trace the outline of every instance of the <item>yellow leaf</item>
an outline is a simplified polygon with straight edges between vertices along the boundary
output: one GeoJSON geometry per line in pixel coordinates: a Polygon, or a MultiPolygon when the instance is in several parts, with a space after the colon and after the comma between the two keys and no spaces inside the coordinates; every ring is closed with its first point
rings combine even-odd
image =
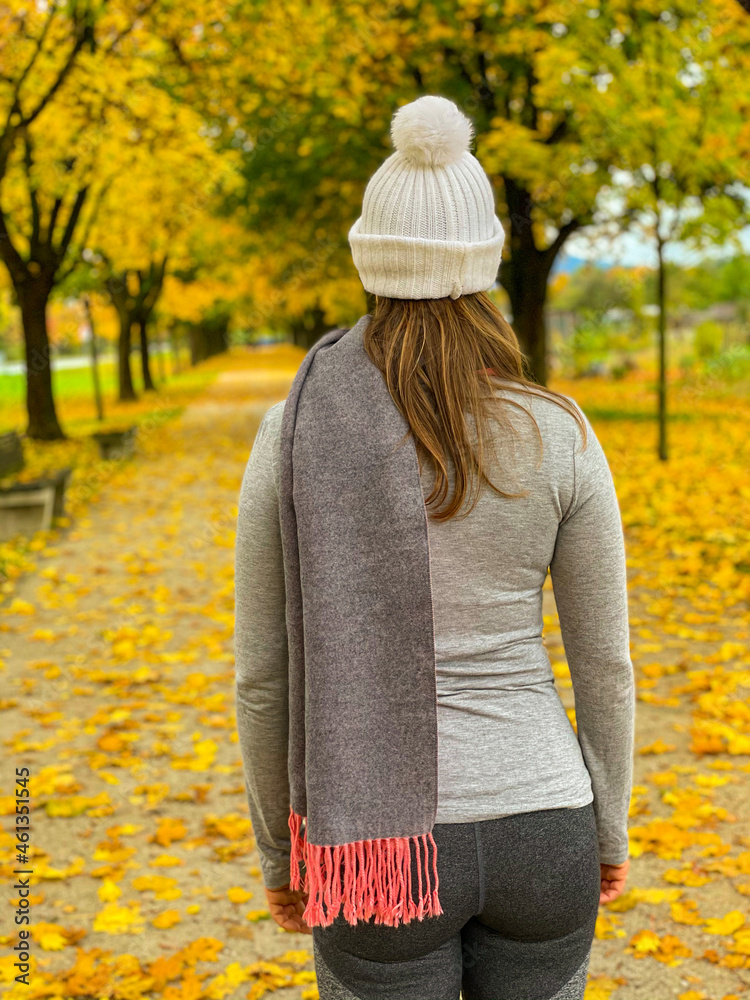
{"type": "Polygon", "coordinates": [[[673,751],[677,748],[675,745],[666,743],[660,739],[658,739],[650,744],[639,748],[639,754],[644,755],[652,755],[661,754],[673,751]]]}
{"type": "Polygon", "coordinates": [[[113,935],[127,933],[142,933],[144,919],[140,913],[139,903],[132,903],[127,906],[119,906],[115,903],[109,903],[95,917],[92,930],[113,935]]]}
{"type": "Polygon", "coordinates": [[[620,936],[624,936],[625,931],[621,929],[621,922],[617,916],[611,916],[607,913],[601,913],[597,916],[595,928],[595,937],[598,939],[608,939],[620,936]]]}
{"type": "Polygon", "coordinates": [[[206,832],[210,835],[220,835],[231,841],[238,841],[249,836],[252,829],[250,820],[246,817],[236,814],[230,814],[222,817],[208,815],[204,821],[206,832]]]}
{"type": "Polygon", "coordinates": [[[55,923],[43,922],[29,927],[30,936],[46,951],[58,951],[63,949],[69,944],[83,936],[85,932],[81,931],[67,931],[55,923]]]}
{"type": "Polygon", "coordinates": [[[218,957],[218,953],[224,948],[224,943],[214,938],[204,937],[192,942],[182,950],[185,960],[187,964],[194,964],[199,961],[216,962],[218,957]]]}
{"type": "Polygon", "coordinates": [[[159,820],[159,826],[152,839],[160,845],[165,847],[170,845],[174,841],[180,840],[184,838],[187,832],[187,828],[185,824],[181,819],[177,819],[165,817],[159,820]]]}
{"type": "Polygon", "coordinates": [[[35,607],[28,602],[17,598],[15,598],[8,607],[3,610],[7,615],[14,614],[29,616],[35,614],[35,607]]]}
{"type": "Polygon", "coordinates": [[[724,918],[707,918],[704,922],[704,927],[705,933],[716,935],[727,936],[732,934],[745,924],[745,916],[740,910],[730,911],[724,918]]]}
{"type": "Polygon", "coordinates": [[[589,979],[586,985],[584,1000],[610,1000],[613,992],[623,985],[623,978],[615,979],[605,975],[589,979]]]}
{"type": "Polygon", "coordinates": [[[662,878],[666,881],[682,885],[693,887],[700,887],[711,881],[711,877],[707,875],[702,875],[689,868],[684,870],[672,869],[668,869],[662,874],[662,878]]]}
{"type": "Polygon", "coordinates": [[[227,896],[232,903],[239,904],[246,902],[253,896],[253,893],[240,887],[232,887],[227,890],[227,896]]]}
{"type": "Polygon", "coordinates": [[[151,921],[153,926],[159,929],[166,929],[170,928],[181,921],[181,916],[178,910],[171,909],[165,911],[156,917],[151,921]]]}
{"type": "Polygon", "coordinates": [[[738,954],[750,956],[750,929],[739,930],[734,936],[735,940],[731,948],[732,951],[738,954]]]}
{"type": "Polygon", "coordinates": [[[693,952],[674,935],[667,934],[660,938],[657,934],[648,930],[643,930],[634,935],[626,951],[636,958],[642,958],[649,956],[669,966],[675,966],[680,964],[682,958],[690,957],[693,952]]]}
{"type": "Polygon", "coordinates": [[[154,875],[143,875],[132,880],[132,884],[137,891],[141,892],[154,891],[156,899],[167,900],[180,898],[182,894],[181,890],[177,886],[177,880],[166,876],[154,875]]]}
{"type": "Polygon", "coordinates": [[[644,930],[637,933],[631,941],[631,945],[636,952],[640,954],[652,953],[658,951],[660,944],[660,939],[656,933],[646,930],[644,930]]]}
{"type": "Polygon", "coordinates": [[[286,952],[280,957],[280,961],[298,965],[303,965],[313,960],[313,954],[306,950],[291,950],[286,952]]]}
{"type": "Polygon", "coordinates": [[[673,903],[670,907],[671,918],[677,923],[687,925],[699,925],[703,923],[703,918],[698,914],[696,901],[689,900],[680,901],[673,903]]]}
{"type": "Polygon", "coordinates": [[[122,891],[118,885],[111,879],[105,878],[98,891],[99,898],[104,902],[113,902],[119,898],[122,891]]]}
{"type": "Polygon", "coordinates": [[[292,975],[291,980],[291,985],[304,985],[308,983],[314,983],[316,980],[316,973],[312,970],[300,970],[292,975]]]}

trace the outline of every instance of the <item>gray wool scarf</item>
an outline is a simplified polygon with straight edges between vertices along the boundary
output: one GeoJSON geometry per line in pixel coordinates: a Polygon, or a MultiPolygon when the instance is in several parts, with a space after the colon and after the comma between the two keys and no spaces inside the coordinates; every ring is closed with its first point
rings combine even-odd
{"type": "Polygon", "coordinates": [[[370,919],[393,926],[440,913],[436,850],[432,833],[437,807],[437,718],[434,633],[427,520],[415,446],[407,424],[392,399],[383,376],[364,350],[363,336],[371,317],[365,314],[350,330],[332,330],[315,343],[301,364],[286,400],[281,429],[280,478],[280,517],[284,564],[289,661],[291,886],[310,893],[304,916],[309,926],[328,926],[339,913],[351,924],[370,919]]]}

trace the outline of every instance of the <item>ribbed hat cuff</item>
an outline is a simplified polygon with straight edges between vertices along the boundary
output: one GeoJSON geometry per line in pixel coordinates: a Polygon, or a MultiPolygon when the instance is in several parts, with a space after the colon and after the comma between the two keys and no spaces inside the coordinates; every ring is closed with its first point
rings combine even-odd
{"type": "Polygon", "coordinates": [[[457,298],[462,295],[489,290],[495,283],[501,260],[504,240],[504,231],[499,219],[495,215],[493,236],[490,240],[474,243],[423,239],[386,235],[364,234],[359,231],[361,219],[357,220],[348,233],[354,262],[365,290],[379,296],[403,299],[457,298]]]}

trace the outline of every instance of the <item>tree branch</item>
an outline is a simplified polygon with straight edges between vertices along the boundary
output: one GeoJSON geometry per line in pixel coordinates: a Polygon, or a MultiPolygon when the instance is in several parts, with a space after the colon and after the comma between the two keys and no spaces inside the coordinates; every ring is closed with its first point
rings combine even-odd
{"type": "Polygon", "coordinates": [[[21,125],[26,126],[32,123],[51,100],[62,85],[72,68],[83,45],[94,38],[92,25],[84,22],[83,29],[79,31],[74,45],[67,59],[54,82],[40,99],[35,109],[21,120],[21,125]]]}
{"type": "Polygon", "coordinates": [[[32,179],[33,166],[32,145],[28,132],[25,128],[23,132],[24,150],[24,165],[28,187],[32,218],[32,230],[30,240],[30,249],[32,258],[39,248],[40,238],[40,214],[37,196],[32,179]]]}
{"type": "Polygon", "coordinates": [[[547,145],[553,145],[560,141],[565,135],[568,129],[568,117],[566,116],[558,122],[553,130],[550,134],[543,142],[547,145]]]}
{"type": "Polygon", "coordinates": [[[62,197],[56,197],[51,212],[48,226],[46,243],[51,249],[53,245],[53,237],[58,215],[62,205],[63,201],[62,197]]]}
{"type": "Polygon", "coordinates": [[[529,125],[532,131],[538,132],[538,110],[534,102],[533,95],[533,87],[538,81],[534,72],[533,66],[530,62],[526,70],[527,100],[527,109],[529,117],[529,125]]]}
{"type": "Polygon", "coordinates": [[[26,263],[14,246],[8,231],[4,214],[0,207],[0,254],[9,272],[14,284],[19,285],[27,279],[29,275],[26,263]]]}
{"type": "MultiPolygon", "coordinates": [[[[95,202],[89,214],[80,244],[81,249],[85,248],[102,202],[107,191],[112,183],[111,179],[103,185],[95,202]]],[[[61,282],[65,280],[76,268],[80,260],[80,252],[70,259],[68,266],[60,273],[59,280],[61,282]]],[[[109,262],[102,253],[102,256],[109,265],[109,262]]]]}
{"type": "Polygon", "coordinates": [[[90,211],[81,242],[82,248],[85,248],[102,204],[115,178],[111,176],[101,187],[98,195],[90,211]]]}
{"type": "Polygon", "coordinates": [[[10,123],[10,118],[14,112],[18,110],[20,97],[20,90],[33,67],[43,47],[44,42],[52,22],[57,12],[57,9],[54,2],[50,6],[50,11],[37,41],[36,47],[27,65],[15,83],[14,91],[10,104],[8,118],[6,126],[10,123]]]}
{"type": "Polygon", "coordinates": [[[151,286],[144,302],[147,317],[150,315],[161,293],[164,280],[167,262],[167,256],[166,253],[160,264],[156,264],[153,260],[150,265],[151,286]]]}
{"type": "Polygon", "coordinates": [[[180,46],[179,40],[173,37],[170,37],[169,42],[170,47],[177,59],[177,62],[184,68],[188,70],[192,73],[193,71],[193,67],[184,55],[180,46]]]}
{"type": "Polygon", "coordinates": [[[581,228],[582,223],[580,219],[574,218],[559,228],[556,238],[544,252],[545,256],[549,255],[550,261],[550,266],[554,261],[555,257],[570,235],[581,228]]]}
{"type": "Polygon", "coordinates": [[[62,262],[70,244],[76,225],[89,190],[89,186],[86,185],[78,191],[68,219],[62,239],[56,251],[59,261],[62,262]]]}
{"type": "Polygon", "coordinates": [[[150,11],[155,5],[158,0],[150,0],[144,6],[139,9],[131,22],[116,35],[112,42],[105,51],[105,55],[109,55],[119,43],[124,38],[132,31],[136,23],[150,11]]]}

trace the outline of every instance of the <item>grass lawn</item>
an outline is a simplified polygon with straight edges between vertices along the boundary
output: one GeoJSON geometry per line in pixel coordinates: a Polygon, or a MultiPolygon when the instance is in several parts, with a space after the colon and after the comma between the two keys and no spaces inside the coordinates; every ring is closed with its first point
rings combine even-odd
{"type": "MultiPolygon", "coordinates": [[[[90,367],[52,371],[53,390],[59,417],[67,433],[85,433],[95,429],[96,419],[92,373],[90,367]]],[[[23,432],[26,424],[26,406],[25,402],[26,382],[25,374],[0,374],[0,433],[12,430],[23,432]]],[[[128,415],[128,409],[139,404],[122,404],[117,402],[117,364],[110,361],[99,364],[100,383],[104,401],[105,427],[115,423],[128,415]]],[[[197,374],[203,367],[185,370],[172,378],[173,362],[172,357],[163,357],[168,387],[185,388],[197,381],[199,389],[206,380],[197,374]]],[[[137,357],[132,364],[137,393],[141,393],[140,372],[137,357]]],[[[152,374],[158,385],[161,381],[159,364],[152,358],[152,374]]],[[[182,365],[187,369],[188,358],[186,354],[181,360],[182,365]]],[[[155,398],[153,392],[144,398],[155,398]]]]}

